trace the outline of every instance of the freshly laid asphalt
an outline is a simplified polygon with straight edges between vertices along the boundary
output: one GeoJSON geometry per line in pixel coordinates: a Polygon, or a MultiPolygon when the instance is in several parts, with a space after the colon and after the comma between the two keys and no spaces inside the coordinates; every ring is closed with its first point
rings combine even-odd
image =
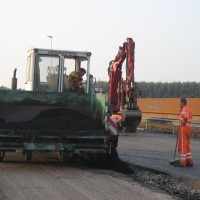
{"type": "MultiPolygon", "coordinates": [[[[118,149],[117,147],[118,154],[120,159],[129,163],[162,172],[178,177],[187,179],[191,179],[195,180],[200,181],[200,138],[191,138],[191,144],[194,166],[192,167],[176,167],[169,164],[169,161],[174,159],[175,148],[177,135],[160,133],[153,133],[146,131],[138,131],[132,134],[130,133],[120,133],[119,140],[118,149]]],[[[176,152],[176,158],[178,158],[178,152],[176,152]]]]}

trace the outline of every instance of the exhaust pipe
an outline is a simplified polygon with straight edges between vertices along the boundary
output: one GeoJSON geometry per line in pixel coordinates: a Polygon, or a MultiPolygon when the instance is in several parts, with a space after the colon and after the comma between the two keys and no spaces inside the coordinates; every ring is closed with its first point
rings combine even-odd
{"type": "Polygon", "coordinates": [[[17,69],[15,68],[14,70],[13,77],[11,81],[11,88],[12,90],[16,90],[17,88],[17,82],[16,73],[17,69]]]}

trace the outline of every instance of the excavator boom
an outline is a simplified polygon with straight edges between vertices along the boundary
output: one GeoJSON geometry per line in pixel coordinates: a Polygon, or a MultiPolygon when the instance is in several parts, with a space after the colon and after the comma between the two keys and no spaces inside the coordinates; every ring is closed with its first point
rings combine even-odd
{"type": "Polygon", "coordinates": [[[122,47],[120,46],[117,54],[114,60],[110,61],[108,70],[109,78],[109,99],[113,116],[117,118],[121,127],[125,130],[135,132],[141,120],[142,115],[140,110],[137,104],[137,95],[138,97],[137,83],[135,82],[134,71],[135,66],[134,65],[134,57],[135,43],[132,38],[127,38],[122,47]],[[126,72],[125,76],[125,80],[123,80],[122,68],[123,62],[126,60],[125,70],[126,72]]]}

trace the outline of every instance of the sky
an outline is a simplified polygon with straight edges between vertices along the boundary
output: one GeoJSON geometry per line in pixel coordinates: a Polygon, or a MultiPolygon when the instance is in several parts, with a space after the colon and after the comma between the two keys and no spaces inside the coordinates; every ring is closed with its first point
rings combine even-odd
{"type": "Polygon", "coordinates": [[[91,63],[91,72],[97,80],[108,81],[107,69],[110,61],[114,59],[120,46],[125,42],[127,37],[133,38],[135,45],[135,80],[138,82],[142,81],[149,82],[184,82],[191,81],[200,82],[200,0],[95,0],[5,0],[7,1],[0,0],[0,24],[1,28],[0,35],[0,86],[11,87],[11,80],[15,67],[17,70],[18,88],[24,89],[26,73],[26,51],[32,47],[39,48],[51,48],[51,40],[47,36],[52,35],[52,48],[55,49],[81,51],[88,51],[92,52],[91,63]]]}

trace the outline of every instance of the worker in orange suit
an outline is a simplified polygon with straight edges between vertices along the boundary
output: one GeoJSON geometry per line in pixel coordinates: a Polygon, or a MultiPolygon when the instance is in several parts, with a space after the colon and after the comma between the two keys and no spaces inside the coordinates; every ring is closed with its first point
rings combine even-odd
{"type": "Polygon", "coordinates": [[[178,145],[179,159],[179,163],[176,165],[175,166],[185,167],[186,166],[193,166],[193,162],[191,149],[190,144],[191,129],[192,119],[192,111],[187,105],[187,101],[185,98],[181,98],[180,101],[180,123],[178,129],[178,145]]]}

